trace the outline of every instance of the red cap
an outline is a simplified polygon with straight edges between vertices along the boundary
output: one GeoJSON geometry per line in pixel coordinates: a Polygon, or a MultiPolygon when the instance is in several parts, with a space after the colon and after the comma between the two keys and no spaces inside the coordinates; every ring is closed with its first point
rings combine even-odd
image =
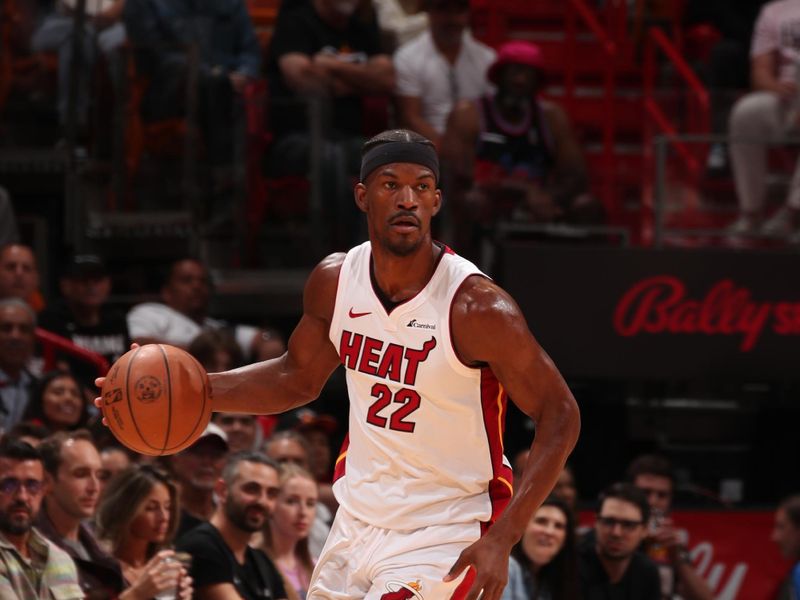
{"type": "Polygon", "coordinates": [[[504,66],[510,64],[518,64],[528,66],[536,69],[543,70],[545,66],[541,50],[536,44],[521,40],[513,40],[502,45],[499,50],[496,58],[494,62],[490,67],[487,74],[488,79],[494,84],[498,84],[499,70],[504,66]]]}

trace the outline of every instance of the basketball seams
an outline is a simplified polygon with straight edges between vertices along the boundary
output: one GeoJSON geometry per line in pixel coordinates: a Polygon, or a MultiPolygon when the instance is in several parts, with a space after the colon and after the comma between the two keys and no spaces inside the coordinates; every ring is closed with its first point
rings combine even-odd
{"type": "Polygon", "coordinates": [[[206,371],[195,358],[179,348],[168,345],[154,344],[158,349],[148,350],[146,345],[127,352],[109,370],[110,379],[103,385],[103,413],[114,436],[128,448],[144,455],[161,456],[179,452],[196,441],[209,421],[211,413],[210,385],[206,371]],[[108,404],[114,387],[120,396],[114,405],[108,404]],[[160,438],[155,445],[145,438],[145,434],[160,438]]]}
{"type": "MultiPolygon", "coordinates": [[[[139,353],[141,351],[148,346],[142,346],[135,351],[128,364],[128,368],[126,376],[126,399],[132,423],[143,445],[154,450],[158,450],[158,447],[151,444],[146,440],[137,422],[136,415],[132,405],[129,390],[131,375],[133,364],[139,353]]],[[[156,454],[142,452],[141,449],[134,449],[138,452],[143,454],[156,455],[156,454]]]]}
{"type": "MultiPolygon", "coordinates": [[[[105,383],[102,389],[103,400],[102,412],[108,423],[109,427],[116,438],[122,441],[123,437],[123,431],[119,426],[114,416],[113,408],[109,407],[107,403],[105,389],[105,383]]],[[[127,370],[130,364],[130,360],[132,356],[131,351],[120,357],[118,362],[123,361],[127,358],[127,362],[124,367],[120,364],[120,368],[127,370]]],[[[127,375],[125,378],[125,402],[128,403],[127,394],[127,375]]],[[[123,441],[124,445],[132,450],[136,451],[136,449],[123,441]]],[[[113,365],[109,372],[110,374],[113,369],[113,365]]],[[[128,405],[128,411],[130,415],[130,408],[128,405]]],[[[117,372],[114,372],[114,377],[116,377],[117,372]]]]}
{"type": "Polygon", "coordinates": [[[163,359],[166,377],[167,387],[167,424],[164,435],[164,441],[160,453],[163,454],[167,448],[169,439],[171,433],[172,419],[172,382],[169,362],[167,354],[162,344],[158,344],[158,347],[163,359]]]}
{"type": "Polygon", "coordinates": [[[206,405],[208,401],[207,394],[207,388],[206,383],[207,377],[205,371],[196,359],[192,356],[188,355],[191,361],[201,378],[202,386],[202,406],[195,424],[191,431],[182,441],[164,449],[165,452],[173,453],[182,450],[188,441],[195,442],[195,434],[200,426],[209,420],[205,418],[206,410],[206,405]]]}

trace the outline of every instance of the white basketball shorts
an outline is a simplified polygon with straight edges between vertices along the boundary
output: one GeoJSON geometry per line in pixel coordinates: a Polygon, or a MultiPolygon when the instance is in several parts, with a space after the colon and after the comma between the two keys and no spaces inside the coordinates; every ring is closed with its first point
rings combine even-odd
{"type": "Polygon", "coordinates": [[[391,530],[374,527],[355,518],[340,507],[311,579],[307,600],[447,600],[465,594],[471,581],[464,581],[467,570],[455,581],[447,583],[442,581],[463,550],[481,537],[481,527],[479,522],[433,526],[412,530],[391,530]]]}

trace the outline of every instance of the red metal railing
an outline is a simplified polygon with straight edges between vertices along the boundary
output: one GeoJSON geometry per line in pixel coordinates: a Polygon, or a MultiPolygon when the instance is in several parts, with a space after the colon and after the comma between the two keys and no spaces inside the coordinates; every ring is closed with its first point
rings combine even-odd
{"type": "MultiPolygon", "coordinates": [[[[686,88],[684,113],[686,117],[681,133],[694,134],[708,134],[711,130],[710,100],[708,92],[675,45],[660,28],[649,29],[645,50],[643,89],[644,95],[643,103],[645,116],[643,135],[644,168],[643,173],[643,192],[642,239],[646,244],[652,241],[654,207],[653,202],[653,191],[655,168],[653,141],[657,135],[674,136],[678,134],[678,124],[662,107],[657,98],[656,81],[659,65],[656,58],[663,55],[683,82],[686,88]]],[[[690,179],[695,180],[701,173],[703,166],[703,157],[708,149],[701,145],[690,146],[678,140],[672,139],[668,142],[683,164],[690,179]]]]}
{"type": "MultiPolygon", "coordinates": [[[[595,37],[606,58],[603,76],[604,110],[605,117],[602,124],[603,149],[602,154],[603,176],[601,194],[602,201],[613,220],[619,211],[619,203],[616,194],[614,171],[614,146],[616,134],[616,119],[614,98],[616,94],[616,73],[618,58],[618,46],[616,42],[600,22],[594,9],[589,6],[585,0],[570,0],[567,6],[566,17],[566,36],[565,51],[567,55],[566,63],[568,67],[564,75],[565,89],[565,101],[568,110],[576,103],[576,76],[577,64],[575,59],[578,40],[577,24],[579,19],[595,37]]],[[[616,9],[611,5],[606,14],[606,22],[610,28],[616,22],[616,9]]]]}
{"type": "Polygon", "coordinates": [[[56,367],[56,352],[62,352],[71,356],[94,367],[98,376],[104,376],[107,372],[110,366],[107,360],[101,355],[91,351],[87,350],[76,345],[68,339],[46,330],[37,327],[35,331],[36,337],[42,348],[45,370],[50,370],[56,367]]]}

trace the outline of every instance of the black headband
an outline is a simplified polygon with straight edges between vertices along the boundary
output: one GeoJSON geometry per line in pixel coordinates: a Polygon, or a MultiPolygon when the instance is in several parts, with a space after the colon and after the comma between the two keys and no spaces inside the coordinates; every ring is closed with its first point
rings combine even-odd
{"type": "Polygon", "coordinates": [[[432,172],[437,183],[439,179],[439,161],[435,149],[430,145],[413,142],[397,141],[399,142],[389,142],[376,146],[369,150],[362,158],[360,177],[362,183],[370,173],[382,165],[393,163],[413,163],[428,167],[432,172]]]}

